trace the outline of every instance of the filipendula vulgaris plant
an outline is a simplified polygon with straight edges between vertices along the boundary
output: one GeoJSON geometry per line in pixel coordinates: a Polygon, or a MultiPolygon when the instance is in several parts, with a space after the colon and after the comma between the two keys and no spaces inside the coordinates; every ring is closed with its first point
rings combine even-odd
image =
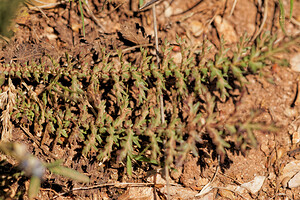
{"type": "MultiPolygon", "coordinates": [[[[270,126],[260,123],[254,123],[256,112],[245,121],[241,121],[232,115],[230,119],[220,121],[215,107],[216,101],[226,101],[230,96],[231,88],[236,88],[237,83],[241,91],[247,82],[246,75],[260,72],[269,61],[277,62],[276,53],[285,51],[290,46],[299,42],[299,37],[277,46],[273,45],[276,37],[266,33],[249,46],[247,36],[242,37],[232,57],[227,58],[223,40],[220,49],[214,59],[207,59],[206,55],[209,51],[208,42],[204,42],[201,46],[188,48],[182,39],[177,40],[184,56],[181,64],[175,64],[170,55],[172,47],[166,42],[162,48],[162,54],[161,69],[157,69],[152,62],[152,58],[146,49],[141,49],[142,60],[138,67],[125,61],[123,56],[119,52],[120,67],[115,68],[110,55],[102,49],[102,61],[91,69],[84,65],[78,70],[70,60],[66,67],[60,66],[55,62],[45,70],[43,66],[30,66],[14,67],[15,71],[6,71],[6,77],[14,77],[17,98],[12,111],[10,121],[17,126],[25,125],[33,131],[33,136],[43,145],[46,140],[51,142],[52,147],[70,142],[81,142],[83,155],[87,156],[92,152],[96,153],[96,157],[102,162],[111,160],[115,156],[118,161],[126,163],[128,173],[132,172],[132,161],[141,162],[145,161],[159,165],[163,162],[169,165],[174,162],[181,165],[190,151],[196,155],[205,135],[210,137],[219,154],[224,155],[229,144],[226,140],[227,136],[234,136],[237,144],[245,149],[245,146],[256,145],[253,130],[273,130],[270,126]],[[165,126],[160,124],[161,116],[160,107],[157,103],[161,94],[164,95],[164,107],[166,118],[165,126]],[[34,76],[34,81],[29,78],[34,76]]],[[[6,106],[0,108],[5,111],[6,106]]]]}

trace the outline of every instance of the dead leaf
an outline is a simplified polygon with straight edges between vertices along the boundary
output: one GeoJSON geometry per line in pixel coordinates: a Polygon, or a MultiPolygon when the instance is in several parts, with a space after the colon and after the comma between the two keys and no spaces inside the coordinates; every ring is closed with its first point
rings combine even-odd
{"type": "Polygon", "coordinates": [[[266,178],[265,176],[256,176],[252,181],[242,184],[241,187],[246,189],[253,194],[257,194],[257,193],[261,188],[266,178]]]}
{"type": "Polygon", "coordinates": [[[137,45],[145,44],[149,44],[148,40],[144,36],[142,32],[139,28],[137,28],[135,24],[131,23],[125,23],[121,25],[121,29],[120,32],[125,40],[127,40],[137,45]]]}
{"type": "MultiPolygon", "coordinates": [[[[296,161],[292,161],[285,166],[282,171],[282,175],[279,178],[279,179],[281,183],[284,187],[290,187],[291,183],[288,183],[291,179],[293,177],[298,173],[300,172],[300,161],[298,160],[294,160],[296,161]]],[[[292,182],[292,187],[295,185],[292,182]]],[[[293,182],[295,180],[291,181],[293,182]]]]}

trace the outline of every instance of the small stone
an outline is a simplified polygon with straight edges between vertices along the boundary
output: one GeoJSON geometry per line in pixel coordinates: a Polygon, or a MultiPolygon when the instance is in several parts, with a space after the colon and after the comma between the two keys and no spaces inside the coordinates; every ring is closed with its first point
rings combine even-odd
{"type": "Polygon", "coordinates": [[[50,33],[54,33],[55,32],[53,28],[48,26],[45,28],[45,32],[50,33]]]}
{"type": "Polygon", "coordinates": [[[203,186],[207,184],[208,184],[209,180],[206,178],[200,178],[197,182],[197,186],[203,186]]]}
{"type": "Polygon", "coordinates": [[[220,189],[218,192],[219,195],[225,199],[230,199],[231,200],[236,199],[236,198],[233,192],[230,191],[225,189],[220,189]]]}
{"type": "MultiPolygon", "coordinates": [[[[282,175],[280,177],[280,182],[283,186],[284,187],[290,187],[289,182],[291,179],[293,177],[298,173],[300,172],[300,162],[299,160],[295,160],[293,161],[292,161],[285,166],[282,171],[282,175]]],[[[293,183],[292,181],[292,185],[293,187],[293,183]]]]}
{"type": "Polygon", "coordinates": [[[191,21],[190,25],[191,29],[191,31],[195,37],[196,37],[200,36],[203,32],[204,28],[203,24],[199,21],[193,20],[195,21],[191,21]]]}
{"type": "Polygon", "coordinates": [[[176,54],[175,52],[173,56],[172,56],[174,63],[179,64],[180,64],[182,60],[182,56],[181,52],[176,52],[176,54]]]}
{"type": "Polygon", "coordinates": [[[46,34],[46,37],[50,40],[55,40],[59,37],[55,34],[49,33],[50,34],[46,34]]]}
{"type": "Polygon", "coordinates": [[[286,153],[286,149],[284,147],[280,147],[277,149],[276,158],[278,160],[286,153]]]}
{"type": "Polygon", "coordinates": [[[219,34],[219,35],[223,36],[224,40],[228,43],[234,43],[238,42],[238,38],[233,26],[225,19],[218,15],[218,16],[215,17],[214,22],[214,23],[219,34]]]}
{"type": "Polygon", "coordinates": [[[289,180],[288,185],[289,188],[295,188],[300,186],[300,170],[294,177],[289,180]]]}
{"type": "Polygon", "coordinates": [[[266,177],[264,176],[258,176],[254,178],[255,179],[251,181],[243,184],[240,186],[246,189],[253,194],[256,194],[261,188],[263,184],[266,177]]]}
{"type": "Polygon", "coordinates": [[[298,114],[297,113],[296,109],[294,109],[289,107],[284,110],[284,115],[288,117],[294,117],[298,114]]]}
{"type": "Polygon", "coordinates": [[[154,174],[150,176],[147,178],[148,183],[149,182],[155,183],[154,182],[154,180],[156,184],[160,184],[164,185],[166,184],[166,180],[163,178],[162,178],[161,174],[154,174]]]}
{"type": "Polygon", "coordinates": [[[181,14],[183,11],[183,9],[181,8],[175,8],[174,12],[172,13],[175,15],[181,14]]]}
{"type": "Polygon", "coordinates": [[[275,180],[276,176],[277,175],[273,172],[270,172],[268,178],[270,180],[275,180]]]}
{"type": "Polygon", "coordinates": [[[71,28],[74,32],[79,33],[80,28],[81,30],[82,24],[76,23],[74,24],[72,24],[71,28]]]}
{"type": "Polygon", "coordinates": [[[292,136],[292,144],[294,145],[300,142],[300,127],[299,125],[297,132],[294,132],[292,136]]]}
{"type": "Polygon", "coordinates": [[[168,18],[172,16],[173,14],[173,8],[170,6],[169,6],[165,9],[164,14],[166,18],[168,18]]]}
{"type": "Polygon", "coordinates": [[[240,186],[237,186],[234,191],[235,191],[241,194],[246,192],[247,190],[244,188],[240,186]]]}
{"type": "Polygon", "coordinates": [[[298,54],[295,54],[291,57],[290,62],[291,68],[293,71],[300,72],[300,53],[296,53],[298,54]]]}

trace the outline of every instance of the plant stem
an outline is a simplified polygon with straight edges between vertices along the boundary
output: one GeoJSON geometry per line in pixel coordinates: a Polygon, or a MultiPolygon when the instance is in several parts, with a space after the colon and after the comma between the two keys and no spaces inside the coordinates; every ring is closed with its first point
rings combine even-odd
{"type": "Polygon", "coordinates": [[[268,6],[268,0],[267,0],[264,2],[265,6],[263,15],[263,19],[259,29],[255,35],[253,36],[252,41],[254,41],[259,35],[263,29],[266,21],[267,20],[268,10],[269,9],[268,6]]]}
{"type": "Polygon", "coordinates": [[[160,68],[159,63],[160,65],[159,53],[158,38],[157,23],[156,13],[156,9],[155,5],[152,5],[153,18],[154,34],[155,40],[156,56],[157,60],[158,68],[160,68]]]}
{"type": "MultiPolygon", "coordinates": [[[[157,60],[156,59],[158,70],[160,67],[160,61],[159,54],[158,37],[157,25],[156,10],[154,3],[152,6],[153,16],[154,35],[155,39],[156,58],[157,60]]],[[[163,94],[161,94],[160,97],[160,107],[161,119],[161,123],[164,124],[165,122],[164,109],[163,98],[163,94]]]]}
{"type": "MultiPolygon", "coordinates": [[[[159,48],[158,43],[158,35],[157,26],[156,9],[155,4],[152,5],[153,19],[154,33],[155,41],[156,57],[157,61],[156,59],[158,70],[160,67],[159,48]]],[[[165,173],[166,180],[167,196],[167,200],[170,200],[170,191],[169,174],[168,165],[165,163],[164,169],[165,173]]],[[[163,94],[161,94],[160,97],[160,106],[161,122],[162,126],[165,122],[164,107],[163,94]]],[[[166,148],[167,139],[166,138],[164,142],[165,150],[166,148]]],[[[165,157],[167,156],[166,154],[165,157]]]]}

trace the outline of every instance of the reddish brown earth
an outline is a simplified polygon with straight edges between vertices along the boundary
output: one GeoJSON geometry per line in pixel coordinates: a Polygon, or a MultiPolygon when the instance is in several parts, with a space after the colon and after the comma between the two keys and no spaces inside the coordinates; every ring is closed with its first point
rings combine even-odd
{"type": "MultiPolygon", "coordinates": [[[[255,132],[258,143],[256,148],[250,147],[244,156],[234,148],[227,151],[228,156],[220,167],[212,184],[215,188],[204,197],[194,197],[213,177],[218,165],[218,159],[209,151],[202,154],[200,159],[191,155],[183,166],[171,172],[171,199],[300,199],[300,187],[292,188],[285,188],[280,178],[285,165],[293,161],[299,161],[300,157],[299,151],[292,151],[298,149],[300,143],[295,141],[300,134],[299,105],[293,105],[298,91],[299,74],[291,70],[289,66],[281,67],[271,64],[264,71],[268,78],[255,75],[248,75],[247,92],[242,95],[237,113],[241,119],[247,117],[252,110],[262,110],[257,120],[274,123],[280,130],[275,133],[255,132]],[[266,178],[260,190],[255,194],[234,192],[223,188],[231,186],[232,188],[253,180],[256,176],[265,176],[266,178]]],[[[84,10],[85,37],[82,36],[82,22],[80,16],[79,6],[75,3],[66,2],[52,8],[42,8],[43,13],[34,7],[25,11],[24,16],[16,18],[15,35],[8,44],[3,44],[0,53],[0,64],[25,63],[51,63],[50,57],[60,63],[64,63],[63,57],[66,51],[74,59],[93,64],[93,55],[104,47],[114,55],[118,49],[125,49],[135,45],[147,44],[153,41],[152,19],[151,10],[139,12],[137,0],[130,1],[112,0],[104,4],[104,1],[91,0],[84,10]],[[138,37],[132,38],[125,34],[138,31],[138,37]]],[[[165,0],[157,5],[157,11],[160,43],[166,39],[171,43],[176,43],[176,35],[186,39],[188,44],[193,45],[202,42],[204,36],[212,43],[214,52],[219,48],[221,34],[228,42],[228,46],[232,46],[245,31],[252,37],[258,29],[263,17],[264,7],[259,5],[260,1],[246,0],[238,1],[233,13],[229,15],[233,4],[233,0],[205,0],[201,1],[195,0],[184,1],[180,0],[165,0]],[[224,19],[227,25],[224,31],[220,26],[224,19]]],[[[136,182],[145,183],[154,181],[148,175],[156,170],[148,166],[141,166],[134,172],[132,177],[127,177],[125,167],[118,164],[101,165],[95,161],[82,157],[77,160],[76,146],[69,149],[59,147],[53,152],[60,159],[64,160],[64,165],[85,173],[91,177],[91,183],[87,186],[55,175],[47,174],[40,193],[37,199],[156,199],[167,199],[166,189],[158,186],[154,189],[149,186],[129,187],[118,184],[136,182]],[[73,188],[89,186],[84,190],[73,191],[69,193],[65,193],[73,188]],[[100,187],[90,187],[96,185],[100,187]]],[[[279,15],[279,8],[276,1],[269,1],[269,11],[264,30],[269,30],[273,34],[278,34],[279,42],[284,37],[278,21],[279,15]]],[[[38,148],[32,147],[33,143],[21,129],[16,129],[13,140],[28,144],[30,150],[35,149],[34,154],[45,161],[50,160],[38,148]]],[[[6,188],[7,198],[13,198],[17,191],[28,188],[28,179],[19,179],[6,188]]],[[[217,105],[221,118],[231,114],[234,107],[233,98],[225,103],[221,103],[217,105]]],[[[289,35],[296,36],[300,30],[298,25],[286,19],[286,30],[289,35]]],[[[137,49],[129,49],[125,55],[128,60],[134,64],[141,56],[137,49]]],[[[300,21],[300,1],[294,1],[294,8],[293,15],[294,19],[300,21]]],[[[300,48],[296,46],[291,51],[290,56],[298,52],[300,48]]],[[[289,1],[284,1],[286,11],[289,11],[289,1]]],[[[164,179],[157,176],[157,183],[164,183],[164,179]]],[[[174,51],[174,58],[179,55],[174,51]]]]}

